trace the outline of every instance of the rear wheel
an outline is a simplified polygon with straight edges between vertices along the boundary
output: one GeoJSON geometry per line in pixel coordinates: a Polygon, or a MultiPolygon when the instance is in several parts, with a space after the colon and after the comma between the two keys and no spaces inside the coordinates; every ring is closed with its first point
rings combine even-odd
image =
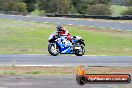
{"type": "Polygon", "coordinates": [[[76,50],[75,51],[75,55],[78,56],[83,56],[85,52],[85,50],[84,46],[81,46],[81,48],[76,50]]]}
{"type": "Polygon", "coordinates": [[[56,56],[60,53],[59,50],[59,49],[55,43],[51,44],[48,45],[48,50],[51,55],[56,56]]]}

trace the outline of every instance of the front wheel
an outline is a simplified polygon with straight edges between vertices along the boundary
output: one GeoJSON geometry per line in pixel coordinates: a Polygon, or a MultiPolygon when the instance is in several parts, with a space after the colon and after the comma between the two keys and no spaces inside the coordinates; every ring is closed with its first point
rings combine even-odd
{"type": "Polygon", "coordinates": [[[59,49],[55,43],[51,44],[49,44],[48,47],[48,51],[51,55],[56,56],[60,53],[59,50],[59,49]]]}
{"type": "Polygon", "coordinates": [[[85,52],[85,50],[84,46],[81,46],[81,48],[76,50],[75,51],[75,55],[78,56],[83,56],[85,52]]]}

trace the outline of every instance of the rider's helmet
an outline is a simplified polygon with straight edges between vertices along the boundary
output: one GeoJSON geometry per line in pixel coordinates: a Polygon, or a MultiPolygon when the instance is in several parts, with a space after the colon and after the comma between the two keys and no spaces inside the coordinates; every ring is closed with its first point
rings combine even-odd
{"type": "Polygon", "coordinates": [[[56,27],[57,31],[62,31],[63,30],[63,26],[59,25],[56,27]]]}

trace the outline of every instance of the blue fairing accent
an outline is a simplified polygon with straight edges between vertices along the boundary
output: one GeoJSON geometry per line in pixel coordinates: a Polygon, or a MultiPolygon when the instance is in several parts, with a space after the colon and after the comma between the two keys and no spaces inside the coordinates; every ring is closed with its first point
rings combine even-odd
{"type": "Polygon", "coordinates": [[[71,45],[71,42],[66,41],[65,37],[61,37],[60,41],[57,42],[57,44],[60,48],[60,53],[66,54],[70,54],[74,53],[70,45],[71,45]],[[65,45],[65,43],[66,43],[66,44],[65,45]]]}
{"type": "Polygon", "coordinates": [[[70,46],[67,47],[65,44],[59,43],[57,44],[61,47],[60,48],[61,53],[73,53],[70,51],[72,51],[70,46]]]}

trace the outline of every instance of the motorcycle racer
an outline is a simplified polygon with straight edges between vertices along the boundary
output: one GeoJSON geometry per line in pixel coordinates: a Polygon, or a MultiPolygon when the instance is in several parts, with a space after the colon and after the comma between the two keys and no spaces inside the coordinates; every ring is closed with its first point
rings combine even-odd
{"type": "Polygon", "coordinates": [[[51,55],[56,56],[59,54],[75,54],[76,56],[80,56],[84,55],[85,51],[85,47],[84,49],[85,44],[83,39],[79,36],[71,36],[66,29],[62,26],[57,26],[56,29],[58,31],[53,32],[50,36],[48,42],[49,42],[48,46],[48,50],[51,55]]]}
{"type": "Polygon", "coordinates": [[[63,26],[59,25],[56,27],[58,35],[62,36],[66,36],[68,41],[72,42],[72,35],[68,33],[68,32],[63,26]]]}

